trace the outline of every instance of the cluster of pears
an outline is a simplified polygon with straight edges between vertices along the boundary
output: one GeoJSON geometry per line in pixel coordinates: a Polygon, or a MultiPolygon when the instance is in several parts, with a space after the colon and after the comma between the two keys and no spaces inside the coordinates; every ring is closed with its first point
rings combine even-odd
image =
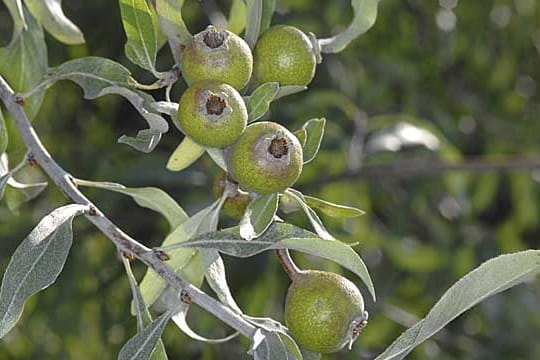
{"type": "MultiPolygon", "coordinates": [[[[253,51],[243,39],[226,30],[221,30],[211,26],[194,36],[191,42],[183,49],[181,63],[183,77],[189,86],[180,98],[178,116],[175,122],[184,134],[203,146],[223,149],[229,172],[216,180],[214,190],[216,196],[221,196],[226,186],[233,182],[238,188],[237,194],[228,198],[222,209],[237,219],[241,218],[251,199],[248,192],[260,194],[282,192],[295,183],[302,171],[303,159],[302,146],[296,136],[283,126],[271,121],[263,121],[248,125],[248,110],[240,92],[251,84],[258,85],[269,82],[276,82],[280,85],[308,85],[314,77],[316,65],[316,57],[311,40],[294,26],[273,26],[260,37],[253,51]]],[[[300,271],[292,277],[292,284],[288,291],[285,304],[285,320],[291,334],[303,349],[325,353],[334,352],[353,342],[367,322],[362,295],[353,283],[341,276],[332,273],[316,271],[300,271]]]]}
{"type": "Polygon", "coordinates": [[[289,130],[275,122],[269,121],[255,123],[248,126],[248,111],[240,91],[245,88],[252,79],[254,85],[277,81],[281,85],[306,85],[310,83],[315,73],[316,61],[311,42],[304,33],[292,26],[276,26],[271,28],[262,35],[256,45],[253,52],[244,40],[230,31],[210,27],[195,35],[190,43],[183,49],[181,62],[182,74],[189,86],[180,98],[177,125],[184,133],[198,143],[206,147],[225,149],[230,175],[245,190],[260,193],[271,193],[284,191],[296,181],[301,173],[303,161],[302,147],[298,139],[289,130]]]}

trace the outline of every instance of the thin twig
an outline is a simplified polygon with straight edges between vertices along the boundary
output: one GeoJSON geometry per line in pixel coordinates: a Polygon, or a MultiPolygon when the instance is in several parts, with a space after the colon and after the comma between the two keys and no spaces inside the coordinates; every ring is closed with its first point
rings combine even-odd
{"type": "Polygon", "coordinates": [[[288,249],[279,249],[275,251],[275,252],[282,265],[282,266],[289,276],[291,280],[294,280],[297,276],[299,274],[303,271],[299,269],[290,256],[288,249]]]}
{"type": "Polygon", "coordinates": [[[163,278],[171,286],[179,292],[184,291],[189,295],[193,302],[197,304],[244,335],[251,338],[256,328],[231,309],[208,295],[196,287],[179,277],[167,264],[160,260],[152,250],[141,244],[122,231],[113,223],[83,194],[76,187],[71,176],[59,165],[55,161],[44,147],[21,106],[16,101],[15,93],[0,75],[0,97],[14,120],[20,134],[32,157],[65,195],[75,203],[88,206],[93,210],[86,217],[123,252],[134,255],[163,278]]]}

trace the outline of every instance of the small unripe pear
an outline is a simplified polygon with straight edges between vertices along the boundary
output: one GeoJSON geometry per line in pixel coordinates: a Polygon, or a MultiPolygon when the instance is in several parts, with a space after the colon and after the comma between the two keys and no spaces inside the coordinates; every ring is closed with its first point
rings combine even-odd
{"type": "Polygon", "coordinates": [[[180,100],[178,113],[177,124],[184,133],[203,146],[222,148],[233,144],[240,136],[246,128],[248,116],[245,104],[240,94],[230,85],[214,81],[202,81],[193,84],[184,92],[180,100]]]}
{"type": "Polygon", "coordinates": [[[253,66],[253,57],[250,48],[244,40],[230,31],[224,30],[219,30],[210,25],[207,29],[195,35],[191,41],[182,51],[181,63],[183,76],[188,84],[204,80],[214,80],[226,83],[237,89],[243,88],[248,82],[251,77],[253,66]]]}
{"type": "Polygon", "coordinates": [[[309,38],[301,31],[297,28],[292,26],[279,25],[273,27],[268,30],[261,36],[256,45],[254,51],[254,76],[258,83],[277,82],[281,85],[308,85],[314,77],[316,65],[316,59],[312,44],[309,38]]]}
{"type": "Polygon", "coordinates": [[[301,173],[303,162],[302,146],[294,135],[284,127],[274,122],[258,122],[248,126],[243,134],[231,148],[227,157],[232,177],[237,181],[242,189],[259,193],[269,193],[282,192],[295,183],[301,173]]]}
{"type": "Polygon", "coordinates": [[[213,186],[213,193],[216,198],[220,198],[224,191],[226,186],[234,186],[236,187],[233,195],[228,197],[225,201],[222,208],[223,212],[225,213],[234,219],[239,220],[242,218],[247,207],[251,201],[250,195],[244,192],[239,189],[237,184],[233,183],[230,179],[227,179],[227,175],[223,172],[218,176],[215,179],[213,186]]]}
{"type": "Polygon", "coordinates": [[[326,272],[309,270],[300,272],[293,277],[293,281],[287,292],[285,307],[285,321],[290,333],[300,346],[311,351],[323,353],[337,352],[347,345],[351,346],[367,323],[368,314],[364,309],[363,297],[358,289],[351,281],[337,274],[326,272]]]}

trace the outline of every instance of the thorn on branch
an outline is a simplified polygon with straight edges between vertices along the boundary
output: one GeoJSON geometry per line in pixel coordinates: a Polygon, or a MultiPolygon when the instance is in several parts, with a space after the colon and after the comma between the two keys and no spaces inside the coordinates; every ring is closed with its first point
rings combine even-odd
{"type": "Polygon", "coordinates": [[[166,261],[170,260],[170,256],[164,251],[162,249],[156,248],[154,249],[153,250],[154,254],[158,259],[162,261],[166,261]]]}
{"type": "Polygon", "coordinates": [[[131,261],[135,259],[135,255],[133,253],[124,251],[120,251],[120,254],[121,256],[129,261],[131,261]]]}
{"type": "Polygon", "coordinates": [[[25,101],[23,97],[19,95],[15,95],[14,100],[15,98],[15,101],[18,105],[23,106],[25,105],[25,101]]]}
{"type": "Polygon", "coordinates": [[[186,290],[182,290],[180,293],[180,300],[184,303],[189,305],[192,304],[192,300],[187,291],[186,290]]]}

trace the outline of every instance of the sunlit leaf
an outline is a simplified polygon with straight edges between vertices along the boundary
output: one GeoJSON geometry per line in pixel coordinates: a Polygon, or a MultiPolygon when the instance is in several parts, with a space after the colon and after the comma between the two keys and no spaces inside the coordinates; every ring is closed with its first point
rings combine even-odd
{"type": "Polygon", "coordinates": [[[278,92],[274,98],[274,100],[275,100],[307,90],[307,86],[297,85],[286,85],[284,86],[280,86],[278,92]]]}
{"type": "Polygon", "coordinates": [[[145,360],[149,359],[156,345],[161,338],[164,329],[174,312],[174,310],[170,310],[159,317],[129,340],[122,348],[118,357],[119,360],[145,360]]]}
{"type": "Polygon", "coordinates": [[[8,143],[8,134],[4,118],[1,109],[0,110],[0,155],[4,153],[6,150],[8,143]]]}
{"type": "Polygon", "coordinates": [[[48,32],[61,42],[72,45],[85,43],[84,37],[80,29],[71,21],[67,18],[62,9],[61,4],[62,0],[24,0],[24,1],[30,12],[48,32]]]}
{"type": "Polygon", "coordinates": [[[63,268],[72,243],[72,219],[87,210],[87,206],[77,205],[68,205],[55,210],[43,218],[40,222],[16,249],[4,274],[0,291],[0,339],[8,333],[18,321],[22,313],[25,302],[29,297],[53,284],[63,268]]]}
{"type": "Polygon", "coordinates": [[[296,190],[291,188],[285,191],[284,197],[289,197],[298,204],[298,205],[303,211],[307,217],[316,233],[323,239],[330,240],[334,240],[334,238],[328,231],[324,225],[322,221],[311,207],[307,205],[303,194],[296,190]]]}
{"type": "Polygon", "coordinates": [[[455,283],[440,299],[429,312],[426,317],[407,330],[388,348],[376,358],[376,360],[399,359],[405,358],[414,348],[439,331],[450,322],[463,313],[488,297],[494,295],[532,278],[540,273],[540,250],[531,250],[522,252],[500,256],[487,261],[455,283]]]}
{"type": "Polygon", "coordinates": [[[338,218],[347,218],[360,216],[365,214],[365,212],[359,209],[347,206],[340,205],[329,202],[315,197],[303,195],[307,205],[318,210],[327,215],[338,218]]]}
{"type": "Polygon", "coordinates": [[[244,31],[246,23],[246,5],[244,0],[233,0],[231,6],[228,18],[228,24],[227,26],[228,30],[237,35],[239,35],[244,31]]]}
{"type": "Polygon", "coordinates": [[[161,28],[167,37],[174,57],[178,65],[181,56],[180,52],[181,46],[186,44],[191,40],[192,36],[185,24],[182,17],[182,7],[184,3],[184,0],[155,0],[156,8],[161,28]]]}
{"type": "Polygon", "coordinates": [[[260,195],[249,204],[239,225],[241,237],[249,241],[261,235],[271,224],[277,211],[279,198],[277,193],[273,193],[271,194],[260,195]]]}
{"type": "Polygon", "coordinates": [[[119,0],[122,21],[127,38],[127,42],[125,46],[125,52],[130,61],[155,74],[156,74],[155,65],[157,50],[157,35],[156,30],[157,16],[152,7],[148,4],[146,0],[119,0]]]}
{"type": "Polygon", "coordinates": [[[96,182],[77,179],[76,182],[78,186],[86,186],[98,188],[116,192],[130,196],[139,205],[157,212],[164,216],[168,221],[172,229],[175,229],[187,220],[187,215],[177,202],[165,192],[161,189],[152,187],[134,188],[129,188],[117,183],[105,182],[96,182]]]}
{"type": "Polygon", "coordinates": [[[238,227],[198,236],[188,241],[180,243],[176,247],[180,248],[184,247],[207,248],[214,249],[229,255],[239,257],[250,257],[268,250],[288,248],[334,261],[355,273],[363,280],[374,299],[375,291],[368,271],[364,263],[357,253],[349,246],[339,241],[322,239],[313,233],[290,224],[274,223],[259,237],[250,241],[246,241],[240,236],[238,227]]]}
{"type": "MultiPolygon", "coordinates": [[[[28,91],[38,84],[46,72],[48,67],[47,52],[43,31],[41,27],[34,18],[30,16],[25,12],[26,17],[27,29],[19,33],[15,32],[10,43],[7,47],[0,48],[0,73],[16,92],[23,92],[28,91]]],[[[25,102],[25,111],[30,120],[35,117],[41,105],[44,93],[40,93],[25,102]]]]}
{"type": "Polygon", "coordinates": [[[213,148],[206,148],[206,151],[208,154],[217,165],[222,169],[227,172],[227,166],[224,154],[223,149],[213,148]]]}
{"type": "Polygon", "coordinates": [[[326,118],[322,118],[318,119],[313,119],[309,120],[304,124],[302,128],[306,131],[306,137],[304,142],[303,140],[303,153],[304,163],[308,163],[312,161],[318,153],[324,134],[324,130],[326,122],[326,118]]]}
{"type": "Polygon", "coordinates": [[[318,40],[322,52],[327,53],[336,53],[341,51],[346,48],[349,43],[369,30],[376,22],[379,0],[351,0],[351,4],[353,8],[354,14],[353,20],[347,28],[342,32],[332,37],[318,40]]]}
{"type": "Polygon", "coordinates": [[[281,340],[277,333],[269,331],[262,329],[258,329],[254,335],[253,344],[249,351],[250,354],[252,354],[255,360],[289,360],[287,349],[281,340]]]}
{"type": "Polygon", "coordinates": [[[257,120],[264,116],[269,109],[270,104],[275,97],[279,89],[279,84],[276,82],[271,82],[260,85],[252,94],[247,102],[248,114],[248,121],[252,122],[257,120]]]}
{"type": "Polygon", "coordinates": [[[290,354],[297,360],[303,360],[303,356],[300,349],[294,340],[289,334],[287,328],[276,320],[269,318],[264,318],[247,316],[243,315],[245,319],[258,327],[271,332],[274,332],[278,335],[290,354]]]}
{"type": "Polygon", "coordinates": [[[174,171],[180,171],[185,169],[191,165],[203,155],[205,151],[205,148],[194,141],[190,138],[186,136],[175,150],[171,155],[168,161],[167,165],[167,169],[174,171]]]}

